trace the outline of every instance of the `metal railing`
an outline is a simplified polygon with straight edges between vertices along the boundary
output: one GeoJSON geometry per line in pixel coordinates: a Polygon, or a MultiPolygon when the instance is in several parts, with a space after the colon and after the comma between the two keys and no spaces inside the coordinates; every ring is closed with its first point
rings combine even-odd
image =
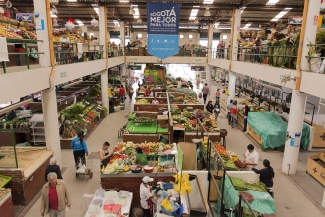
{"type": "MultiPolygon", "coordinates": [[[[26,66],[29,70],[31,65],[36,65],[39,63],[38,60],[38,55],[41,54],[45,54],[42,52],[38,52],[36,51],[37,47],[32,47],[31,49],[31,45],[37,45],[37,42],[44,42],[41,40],[26,39],[10,38],[5,39],[7,40],[8,45],[16,46],[18,44],[22,45],[22,48],[14,48],[15,52],[11,52],[12,49],[9,47],[8,51],[9,59],[9,63],[12,62],[16,63],[15,67],[16,66],[26,66]],[[31,64],[30,61],[31,61],[30,57],[35,59],[37,63],[31,64]],[[15,60],[9,57],[11,56],[16,56],[16,61],[13,61],[15,60]],[[26,63],[23,62],[26,61],[26,63]]],[[[7,73],[7,67],[8,69],[7,61],[1,61],[1,66],[3,73],[7,73]]],[[[12,67],[15,65],[10,65],[8,66],[12,67]]]]}
{"type": "Polygon", "coordinates": [[[53,42],[54,46],[55,64],[58,65],[72,64],[73,63],[84,62],[96,60],[104,58],[103,57],[103,45],[87,44],[78,45],[77,43],[69,43],[53,42]]]}
{"type": "MultiPolygon", "coordinates": [[[[208,57],[209,53],[209,49],[207,48],[187,48],[179,47],[178,52],[175,56],[186,57],[208,57]]],[[[128,56],[152,56],[152,55],[148,53],[148,51],[147,47],[125,47],[125,55],[128,56]]]]}
{"type": "Polygon", "coordinates": [[[269,46],[260,46],[240,47],[236,47],[237,51],[234,54],[233,59],[238,61],[256,63],[263,64],[267,64],[274,67],[293,69],[296,69],[296,64],[298,48],[298,45],[289,45],[277,46],[273,46],[267,45],[269,46]]]}

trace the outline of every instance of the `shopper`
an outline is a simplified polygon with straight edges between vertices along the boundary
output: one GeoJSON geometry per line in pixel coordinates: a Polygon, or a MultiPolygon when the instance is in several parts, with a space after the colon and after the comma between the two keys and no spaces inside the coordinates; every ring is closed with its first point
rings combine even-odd
{"type": "Polygon", "coordinates": [[[247,129],[247,122],[248,114],[250,110],[250,109],[246,103],[245,106],[243,110],[244,118],[244,127],[243,131],[245,132],[247,129]]]}
{"type": "Polygon", "coordinates": [[[212,114],[213,112],[214,107],[211,100],[207,102],[209,103],[206,105],[206,110],[212,114]]]}
{"type": "Polygon", "coordinates": [[[57,174],[57,179],[63,179],[61,173],[60,167],[57,164],[56,166],[57,161],[55,157],[52,157],[50,160],[50,166],[49,164],[46,168],[45,175],[45,181],[48,182],[47,175],[51,172],[53,172],[57,174]]]}
{"type": "Polygon", "coordinates": [[[132,86],[130,84],[128,90],[129,99],[130,103],[132,100],[134,91],[132,86]]]}
{"type": "Polygon", "coordinates": [[[235,100],[233,100],[233,102],[231,106],[230,107],[231,124],[232,128],[236,128],[237,126],[237,111],[238,113],[237,105],[237,101],[235,100]]]}
{"type": "Polygon", "coordinates": [[[228,123],[230,126],[231,122],[231,117],[230,108],[232,104],[233,100],[231,99],[229,104],[227,105],[227,109],[228,123]]]}
{"type": "Polygon", "coordinates": [[[7,118],[8,116],[8,120],[12,120],[18,116],[16,114],[13,109],[9,114],[8,112],[7,118]]]}
{"type": "Polygon", "coordinates": [[[214,106],[215,121],[217,121],[218,116],[220,112],[220,103],[218,102],[216,102],[214,106]]]}
{"type": "Polygon", "coordinates": [[[135,163],[135,164],[139,164],[143,166],[146,165],[148,165],[148,161],[147,156],[145,153],[144,154],[142,148],[138,147],[135,148],[137,149],[135,149],[137,153],[134,157],[133,155],[133,159],[135,163]]]}
{"type": "Polygon", "coordinates": [[[159,104],[159,100],[158,102],[157,98],[155,98],[152,100],[152,104],[159,104]]]}
{"type": "Polygon", "coordinates": [[[257,168],[252,168],[252,172],[253,171],[258,174],[260,174],[259,178],[260,182],[264,183],[268,189],[272,188],[273,186],[273,180],[275,175],[274,172],[273,168],[270,165],[270,161],[266,159],[263,162],[263,164],[264,168],[260,170],[256,169],[257,168]]]}
{"type": "Polygon", "coordinates": [[[75,163],[76,169],[78,169],[78,163],[79,159],[81,160],[83,165],[86,165],[86,161],[85,156],[88,156],[88,150],[86,142],[84,139],[84,137],[83,133],[78,133],[78,137],[73,139],[71,143],[71,146],[73,150],[73,152],[75,163]]]}
{"type": "Polygon", "coordinates": [[[248,170],[250,170],[252,168],[257,166],[258,164],[259,159],[259,155],[255,149],[254,151],[254,146],[251,144],[250,143],[247,147],[247,150],[245,154],[244,153],[244,158],[243,162],[245,163],[248,170]]]}
{"type": "Polygon", "coordinates": [[[195,117],[196,119],[200,119],[201,123],[204,119],[204,114],[203,114],[201,109],[199,109],[196,114],[195,117]]]}
{"type": "Polygon", "coordinates": [[[150,188],[150,183],[153,182],[153,178],[151,178],[147,176],[145,176],[144,178],[143,176],[142,182],[140,186],[140,202],[143,212],[143,217],[151,217],[152,215],[151,216],[152,210],[151,212],[152,207],[152,203],[151,199],[155,197],[156,195],[151,193],[150,188]]]}
{"type": "Polygon", "coordinates": [[[70,43],[70,39],[66,37],[68,36],[65,34],[60,38],[60,42],[63,43],[70,43]]]}
{"type": "Polygon", "coordinates": [[[216,103],[219,102],[220,102],[220,89],[217,89],[216,94],[216,103]]]}
{"type": "Polygon", "coordinates": [[[207,83],[205,83],[205,85],[202,90],[203,97],[204,101],[204,105],[206,102],[207,96],[210,92],[209,88],[207,83]]]}
{"type": "Polygon", "coordinates": [[[43,216],[48,213],[50,217],[65,217],[65,213],[66,205],[69,209],[71,206],[71,202],[68,190],[66,184],[64,180],[58,180],[57,178],[57,174],[53,172],[50,172],[47,177],[48,181],[43,187],[41,193],[41,205],[40,209],[41,213],[41,216],[43,216]]]}
{"type": "Polygon", "coordinates": [[[106,167],[111,158],[111,157],[113,154],[114,153],[110,153],[108,149],[109,149],[110,145],[107,141],[103,143],[102,147],[98,152],[100,160],[100,168],[102,169],[103,166],[106,167]]]}
{"type": "Polygon", "coordinates": [[[177,88],[181,88],[182,86],[182,82],[183,81],[179,80],[177,86],[177,88]]]}
{"type": "Polygon", "coordinates": [[[200,75],[197,75],[196,79],[196,83],[197,89],[199,89],[200,83],[200,75]]]}
{"type": "Polygon", "coordinates": [[[122,84],[120,87],[119,94],[121,104],[122,103],[124,103],[125,91],[124,87],[123,86],[122,84]]]}

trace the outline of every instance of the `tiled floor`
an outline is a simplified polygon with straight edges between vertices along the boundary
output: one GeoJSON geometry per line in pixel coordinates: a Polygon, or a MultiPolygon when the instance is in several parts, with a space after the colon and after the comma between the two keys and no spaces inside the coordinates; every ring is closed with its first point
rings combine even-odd
{"type": "MultiPolygon", "coordinates": [[[[322,196],[324,189],[318,182],[312,179],[309,175],[304,173],[308,156],[315,153],[304,152],[300,153],[298,164],[298,171],[297,175],[289,177],[281,172],[283,153],[274,151],[268,152],[263,152],[256,146],[255,146],[260,155],[260,165],[257,166],[261,168],[263,159],[269,159],[276,173],[274,183],[275,198],[277,213],[277,217],[321,217],[325,216],[325,210],[319,204],[321,203],[320,196],[322,196]],[[306,189],[307,183],[313,183],[306,189]]],[[[68,167],[63,174],[63,178],[67,183],[71,197],[73,202],[71,208],[66,214],[67,217],[82,217],[88,205],[86,200],[81,197],[85,194],[93,194],[100,186],[99,161],[98,159],[92,159],[93,168],[94,177],[90,180],[88,176],[84,176],[76,178],[75,174],[72,150],[62,150],[63,160],[63,167],[68,167]]],[[[125,124],[127,120],[125,117],[132,108],[134,104],[130,104],[127,99],[126,106],[126,110],[108,115],[92,133],[87,141],[89,152],[96,153],[100,148],[103,142],[107,141],[113,146],[123,139],[117,139],[117,130],[125,124]]],[[[230,129],[224,114],[219,116],[218,122],[219,128],[223,128],[228,130],[227,143],[227,149],[231,150],[240,155],[246,151],[246,147],[248,143],[256,144],[253,140],[239,129],[230,129]]],[[[41,199],[35,198],[35,203],[27,207],[21,214],[15,216],[30,217],[40,216],[39,207],[41,199]]]]}

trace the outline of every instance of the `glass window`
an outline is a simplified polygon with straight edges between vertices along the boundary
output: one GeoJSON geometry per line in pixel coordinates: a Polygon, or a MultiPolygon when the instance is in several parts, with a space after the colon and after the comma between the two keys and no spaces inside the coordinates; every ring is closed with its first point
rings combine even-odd
{"type": "Polygon", "coordinates": [[[223,35],[223,40],[226,40],[227,39],[227,35],[223,35]]]}
{"type": "Polygon", "coordinates": [[[193,39],[193,35],[191,34],[189,34],[188,38],[191,39],[193,39]]]}
{"type": "Polygon", "coordinates": [[[180,34],[180,38],[183,39],[184,37],[184,35],[182,34],[180,34]]]}
{"type": "Polygon", "coordinates": [[[140,33],[138,33],[137,36],[138,38],[142,38],[142,34],[140,33]]]}

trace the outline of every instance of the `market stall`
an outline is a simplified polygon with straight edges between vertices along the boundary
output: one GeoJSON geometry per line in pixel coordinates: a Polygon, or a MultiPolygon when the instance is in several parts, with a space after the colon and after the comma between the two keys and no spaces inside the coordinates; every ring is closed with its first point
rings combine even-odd
{"type": "MultiPolygon", "coordinates": [[[[284,146],[286,141],[287,135],[287,123],[278,115],[272,112],[250,112],[248,116],[248,126],[247,130],[248,134],[252,136],[256,140],[263,150],[270,148],[278,148],[284,146]],[[268,122],[270,124],[264,124],[268,122]]],[[[297,138],[289,138],[293,141],[292,145],[297,146],[295,145],[301,146],[306,151],[310,141],[310,128],[305,124],[303,124],[302,132],[294,136],[297,138]]]]}
{"type": "MultiPolygon", "coordinates": [[[[4,188],[0,188],[0,211],[1,215],[8,217],[14,217],[14,211],[12,199],[11,190],[9,189],[4,188]]],[[[1,176],[0,178],[1,180],[1,176]]]]}
{"type": "MultiPolygon", "coordinates": [[[[160,104],[152,104],[150,100],[151,98],[138,97],[140,98],[138,99],[137,97],[137,100],[134,105],[134,111],[142,111],[153,112],[157,112],[161,110],[165,110],[169,107],[168,106],[167,98],[164,98],[162,102],[164,102],[164,104],[158,103],[160,104]]],[[[160,100],[160,98],[156,98],[158,99],[159,102],[160,100]]]]}
{"type": "Polygon", "coordinates": [[[52,151],[47,151],[45,147],[0,147],[0,174],[7,177],[12,178],[5,187],[11,189],[12,199],[14,205],[21,205],[25,206],[31,202],[31,201],[41,189],[45,183],[44,176],[46,167],[49,165],[49,161],[52,156],[52,151]]]}

